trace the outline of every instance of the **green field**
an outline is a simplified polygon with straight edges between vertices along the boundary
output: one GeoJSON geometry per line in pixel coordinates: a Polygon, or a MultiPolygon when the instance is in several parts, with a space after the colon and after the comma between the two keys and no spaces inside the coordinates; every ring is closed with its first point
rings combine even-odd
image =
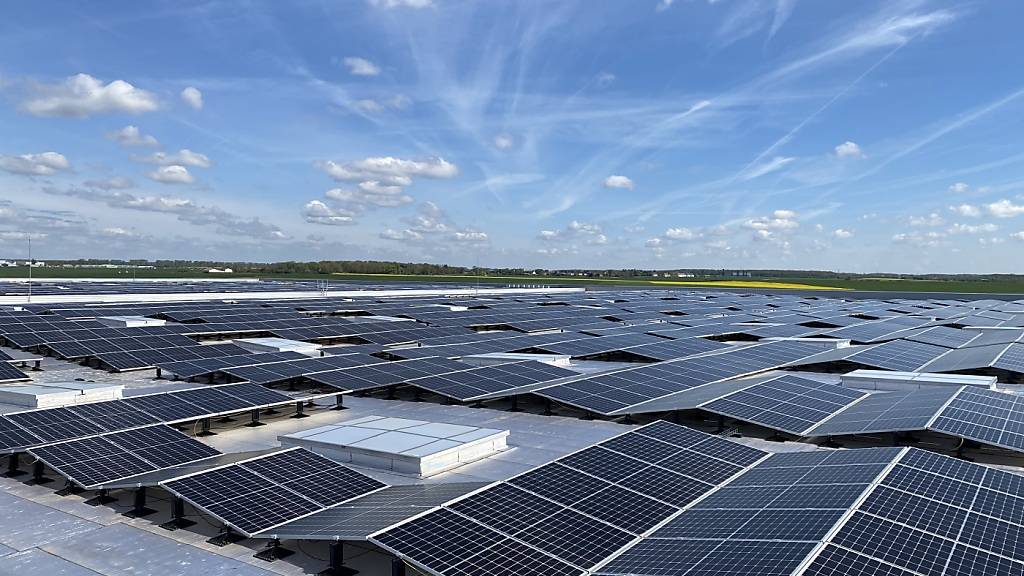
{"type": "MultiPolygon", "coordinates": [[[[236,279],[251,278],[305,280],[331,280],[341,282],[413,282],[426,283],[449,282],[467,284],[483,283],[504,285],[513,284],[578,286],[613,286],[683,288],[713,287],[735,289],[816,289],[897,292],[1024,294],[1024,281],[996,280],[927,280],[860,277],[846,278],[753,277],[749,278],[719,277],[689,278],[604,278],[521,276],[419,275],[385,274],[259,274],[252,273],[210,274],[198,269],[159,268],[131,270],[100,268],[68,268],[50,267],[33,269],[33,277],[40,280],[51,278],[96,278],[129,280],[134,277],[142,279],[236,279]]],[[[0,268],[0,278],[26,278],[28,269],[23,268],[0,268]]]]}

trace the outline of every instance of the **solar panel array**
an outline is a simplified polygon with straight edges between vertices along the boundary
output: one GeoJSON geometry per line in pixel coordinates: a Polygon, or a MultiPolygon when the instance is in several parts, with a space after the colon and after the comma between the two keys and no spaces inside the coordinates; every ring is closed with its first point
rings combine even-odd
{"type": "Polygon", "coordinates": [[[352,391],[365,390],[401,384],[413,379],[473,369],[472,365],[437,357],[429,357],[410,360],[380,363],[306,375],[311,382],[341,390],[352,391]]]}
{"type": "Polygon", "coordinates": [[[306,540],[335,540],[354,541],[365,540],[369,535],[468,493],[485,487],[488,483],[474,482],[418,484],[389,486],[383,489],[287,523],[258,535],[267,538],[306,540]]]}
{"type": "Polygon", "coordinates": [[[812,428],[845,408],[866,397],[868,393],[844,388],[835,384],[824,383],[791,375],[785,375],[740,390],[700,406],[702,410],[761,425],[773,429],[801,436],[812,428]]]}
{"type": "Polygon", "coordinates": [[[873,367],[897,371],[918,371],[921,367],[947,353],[949,349],[945,347],[906,340],[893,340],[866,349],[849,356],[847,360],[873,367]]]}
{"type": "Polygon", "coordinates": [[[31,448],[28,452],[62,475],[87,489],[96,489],[117,481],[141,474],[190,462],[198,461],[220,455],[219,451],[167,426],[156,425],[31,448]]]}
{"type": "Polygon", "coordinates": [[[241,533],[250,536],[384,488],[384,484],[370,477],[301,448],[295,448],[179,478],[159,482],[162,487],[200,509],[214,516],[241,533]]]}
{"type": "Polygon", "coordinates": [[[0,452],[15,452],[41,445],[154,424],[182,422],[222,414],[294,402],[293,397],[256,385],[247,383],[208,387],[168,393],[149,394],[118,400],[9,413],[0,417],[0,452]]]}
{"type": "Polygon", "coordinates": [[[298,359],[221,369],[223,373],[238,379],[260,384],[269,384],[300,377],[307,377],[313,374],[344,368],[384,363],[384,360],[365,354],[345,354],[314,358],[306,357],[298,359]]]}
{"type": "Polygon", "coordinates": [[[258,353],[229,356],[163,363],[156,365],[160,369],[184,379],[206,376],[225,369],[290,360],[297,360],[309,357],[298,352],[290,351],[282,352],[258,353]]]}
{"type": "Polygon", "coordinates": [[[958,388],[940,388],[936,389],[883,393],[870,395],[806,433],[812,436],[820,436],[916,430],[925,429],[938,413],[958,392],[958,388]]]}
{"type": "Polygon", "coordinates": [[[494,574],[582,574],[679,511],[683,507],[766,456],[764,452],[668,423],[657,422],[565,457],[440,507],[429,513],[371,536],[374,542],[435,573],[447,575],[494,574]]]}
{"type": "Polygon", "coordinates": [[[588,377],[542,390],[536,393],[553,400],[602,414],[625,414],[643,411],[644,403],[725,379],[758,372],[782,366],[794,360],[820,352],[820,348],[812,344],[795,342],[772,342],[676,361],[652,364],[588,377]]]}
{"type": "Polygon", "coordinates": [[[462,401],[471,401],[513,395],[536,389],[551,382],[565,378],[578,376],[577,372],[534,361],[524,361],[479,367],[461,371],[423,377],[407,380],[409,385],[462,401]]]}
{"type": "Polygon", "coordinates": [[[901,449],[864,450],[783,454],[773,455],[670,521],[597,571],[601,575],[630,575],[697,574],[706,575],[793,574],[897,455],[901,449]]]}

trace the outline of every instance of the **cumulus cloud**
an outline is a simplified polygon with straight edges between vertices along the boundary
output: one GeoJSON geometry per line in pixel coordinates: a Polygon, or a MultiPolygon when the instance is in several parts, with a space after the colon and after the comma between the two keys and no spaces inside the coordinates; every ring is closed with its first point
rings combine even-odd
{"type": "Polygon", "coordinates": [[[146,135],[142,134],[139,128],[133,125],[128,125],[121,129],[107,135],[110,139],[116,141],[123,146],[130,147],[155,147],[160,145],[157,139],[151,135],[146,135]]]}
{"type": "Polygon", "coordinates": [[[998,226],[994,224],[990,223],[975,225],[970,225],[958,223],[954,223],[948,230],[948,234],[972,234],[991,233],[998,230],[998,226]]]}
{"type": "Polygon", "coordinates": [[[838,228],[833,231],[832,235],[839,239],[845,239],[853,237],[853,232],[849,230],[841,228],[838,228]]]}
{"type": "Polygon", "coordinates": [[[671,240],[684,241],[691,241],[700,238],[701,234],[693,229],[682,227],[668,228],[664,233],[664,237],[671,240]]]}
{"type": "Polygon", "coordinates": [[[195,110],[201,110],[204,104],[202,92],[195,87],[189,86],[182,90],[180,97],[185,104],[195,110]]]}
{"type": "Polygon", "coordinates": [[[319,200],[312,200],[305,204],[302,214],[306,222],[315,224],[328,225],[349,225],[355,222],[355,214],[348,210],[333,208],[319,200]]]}
{"type": "Polygon", "coordinates": [[[356,183],[355,188],[335,188],[327,191],[326,195],[329,199],[342,203],[350,210],[361,211],[371,207],[396,207],[412,203],[414,199],[405,192],[405,187],[410,186],[415,178],[446,179],[455,177],[458,173],[457,166],[441,158],[430,158],[419,160],[410,160],[391,157],[372,157],[345,163],[339,163],[332,161],[318,161],[314,165],[336,181],[356,183]]]}
{"type": "Polygon", "coordinates": [[[945,221],[940,214],[933,212],[926,216],[912,216],[909,220],[910,225],[916,227],[935,227],[945,225],[945,221]]]}
{"type": "Polygon", "coordinates": [[[1021,232],[1017,232],[1010,234],[1011,238],[1013,238],[1019,240],[1024,241],[1024,231],[1019,231],[1021,232]]]}
{"type": "Polygon", "coordinates": [[[537,238],[546,242],[583,242],[589,245],[603,245],[608,243],[608,238],[603,232],[602,227],[598,224],[581,222],[573,220],[563,228],[559,230],[543,230],[538,234],[537,238]]]}
{"type": "Polygon", "coordinates": [[[836,157],[841,158],[864,158],[865,156],[860,146],[854,142],[850,141],[847,141],[836,146],[834,150],[836,157]]]}
{"type": "Polygon", "coordinates": [[[157,152],[149,156],[133,158],[138,161],[167,166],[173,165],[184,166],[208,168],[212,166],[212,162],[206,155],[192,151],[188,149],[182,149],[177,152],[169,154],[162,152],[157,152]]]}
{"type": "Polygon", "coordinates": [[[86,187],[109,191],[112,190],[121,190],[133,188],[135,184],[130,178],[118,176],[102,179],[87,180],[82,184],[86,187]]]}
{"type": "Polygon", "coordinates": [[[280,240],[288,237],[277,225],[264,222],[258,218],[247,218],[215,206],[202,205],[190,199],[172,196],[140,196],[119,191],[104,191],[93,189],[72,187],[68,188],[42,187],[43,192],[54,195],[67,196],[102,203],[112,208],[173,215],[180,221],[199,226],[212,226],[221,234],[261,239],[280,240]]]}
{"type": "Polygon", "coordinates": [[[434,5],[432,0],[370,0],[370,4],[376,7],[380,7],[388,9],[403,8],[408,8],[419,9],[431,7],[434,5]]]}
{"type": "Polygon", "coordinates": [[[77,74],[58,84],[40,84],[35,86],[34,95],[22,103],[22,109],[33,115],[40,116],[84,117],[106,113],[123,112],[136,114],[154,111],[159,108],[159,103],[152,93],[142,90],[123,80],[115,80],[107,84],[87,74],[77,74]]]}
{"type": "Polygon", "coordinates": [[[434,203],[427,201],[418,205],[416,214],[403,220],[408,226],[402,230],[389,227],[379,234],[380,238],[399,242],[426,241],[437,241],[463,243],[485,243],[490,240],[487,234],[474,228],[461,228],[454,223],[444,210],[434,203]]]}
{"type": "Polygon", "coordinates": [[[949,210],[961,216],[968,217],[981,217],[981,210],[979,207],[967,204],[961,204],[956,206],[950,206],[949,210]]]}
{"type": "Polygon", "coordinates": [[[59,153],[50,151],[36,154],[10,155],[0,155],[0,170],[14,174],[30,176],[48,176],[64,171],[68,171],[72,168],[66,157],[59,153]]]}
{"type": "Polygon", "coordinates": [[[167,184],[189,184],[194,182],[194,178],[185,166],[177,165],[168,165],[159,167],[154,171],[147,173],[147,177],[155,181],[167,184]]]}
{"type": "Polygon", "coordinates": [[[620,175],[610,175],[604,180],[603,185],[606,188],[628,189],[633,191],[634,187],[634,182],[628,177],[620,175]]]}
{"type": "Polygon", "coordinates": [[[960,181],[962,182],[956,182],[948,187],[948,192],[956,194],[983,194],[991,191],[989,186],[972,187],[968,183],[960,181]]]}
{"type": "MultiPolygon", "coordinates": [[[[766,216],[745,220],[742,225],[746,228],[758,231],[789,230],[795,229],[799,227],[798,216],[796,212],[788,209],[780,209],[773,212],[771,216],[766,216]]],[[[759,234],[763,238],[767,235],[759,234]]]]}
{"type": "Polygon", "coordinates": [[[659,0],[655,8],[656,12],[661,12],[666,10],[670,8],[674,4],[675,0],[659,0]]]}
{"type": "Polygon", "coordinates": [[[358,76],[376,76],[380,74],[380,70],[378,66],[366,59],[359,57],[347,57],[342,60],[344,64],[348,69],[350,74],[358,76]]]}
{"type": "Polygon", "coordinates": [[[986,205],[986,209],[990,215],[1000,218],[1006,218],[1013,217],[1024,214],[1024,205],[1015,204],[1009,200],[1003,198],[1002,200],[986,205]]]}
{"type": "Polygon", "coordinates": [[[456,166],[442,158],[429,158],[421,160],[408,160],[390,157],[371,157],[343,164],[328,160],[315,163],[317,167],[337,181],[355,182],[367,180],[385,181],[390,184],[408,187],[412,182],[412,177],[420,177],[440,179],[454,178],[459,172],[456,166]]]}
{"type": "Polygon", "coordinates": [[[506,150],[512,148],[514,145],[514,140],[510,135],[506,134],[500,134],[494,137],[494,146],[500,150],[506,150]]]}

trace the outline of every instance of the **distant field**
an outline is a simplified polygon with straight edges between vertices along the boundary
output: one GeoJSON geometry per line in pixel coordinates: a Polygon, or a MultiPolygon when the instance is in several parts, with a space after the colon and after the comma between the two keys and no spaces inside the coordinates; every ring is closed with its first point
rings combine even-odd
{"type": "MultiPolygon", "coordinates": [[[[579,286],[688,287],[708,287],[738,289],[847,290],[874,292],[910,292],[1024,294],[1024,282],[975,280],[952,281],[880,278],[871,277],[857,278],[743,278],[725,277],[658,279],[519,276],[425,275],[381,274],[270,274],[258,275],[253,273],[211,274],[196,269],[143,269],[132,271],[101,268],[41,268],[33,270],[33,277],[42,280],[49,278],[96,278],[128,280],[134,277],[142,279],[234,279],[255,278],[293,280],[333,280],[341,282],[408,282],[431,283],[451,282],[467,284],[483,283],[579,286]]],[[[26,278],[26,268],[0,268],[0,278],[26,278]]]]}

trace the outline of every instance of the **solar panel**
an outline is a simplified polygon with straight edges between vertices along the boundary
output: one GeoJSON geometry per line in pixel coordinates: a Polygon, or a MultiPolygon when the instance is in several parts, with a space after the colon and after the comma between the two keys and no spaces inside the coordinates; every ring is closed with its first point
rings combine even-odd
{"type": "Polygon", "coordinates": [[[813,427],[864,397],[868,394],[834,385],[790,375],[786,375],[763,382],[700,406],[703,410],[797,435],[801,435],[813,427]]]}
{"type": "Polygon", "coordinates": [[[29,380],[30,377],[12,364],[6,362],[0,361],[0,381],[12,381],[29,380]]]}
{"type": "Polygon", "coordinates": [[[160,482],[161,486],[247,535],[252,535],[384,487],[380,482],[304,449],[292,449],[176,479],[160,482]]]}
{"type": "Polygon", "coordinates": [[[467,369],[462,371],[411,379],[406,381],[413,386],[463,401],[468,401],[514,395],[535,389],[552,381],[574,376],[579,376],[577,372],[534,361],[525,361],[467,369]]]}
{"type": "Polygon", "coordinates": [[[260,535],[269,538],[308,540],[338,540],[353,541],[364,540],[368,535],[403,521],[465,494],[484,487],[487,483],[469,483],[416,484],[392,486],[293,521],[260,535]]]}
{"type": "MultiPolygon", "coordinates": [[[[642,412],[644,403],[663,398],[715,382],[778,367],[794,360],[821,352],[814,344],[791,342],[771,342],[675,361],[652,364],[589,377],[545,389],[536,393],[547,398],[594,412],[609,415],[642,412]]],[[[658,410],[667,409],[659,405],[658,410]]]]}
{"type": "Polygon", "coordinates": [[[868,348],[847,358],[848,360],[874,367],[900,371],[916,371],[929,362],[948,352],[948,348],[929,344],[904,340],[894,340],[868,348]]]}
{"type": "Polygon", "coordinates": [[[61,474],[85,488],[96,488],[123,479],[164,468],[217,456],[220,452],[179,432],[165,426],[158,425],[105,435],[69,441],[30,449],[29,453],[36,457],[61,474]]]}
{"type": "Polygon", "coordinates": [[[807,436],[819,436],[919,430],[925,429],[946,404],[958,393],[958,388],[941,388],[930,390],[918,390],[906,392],[888,392],[871,394],[821,424],[806,432],[807,436]]]}
{"type": "MultiPolygon", "coordinates": [[[[745,447],[738,453],[721,444],[736,445],[671,423],[657,422],[619,436],[597,446],[585,449],[453,502],[423,516],[371,536],[371,540],[441,574],[460,574],[458,556],[435,548],[436,540],[422,541],[427,533],[443,533],[435,538],[448,541],[447,531],[469,534],[481,543],[476,547],[465,544],[464,556],[504,540],[519,542],[552,557],[579,573],[597,566],[605,558],[679,511],[684,506],[714,488],[714,484],[704,481],[704,469],[691,469],[674,471],[656,464],[680,453],[699,454],[741,472],[744,466],[730,462],[765,456],[765,452],[745,447]]],[[[462,540],[451,544],[456,554],[464,547],[462,540]]],[[[510,561],[513,565],[523,559],[513,556],[510,561]]]]}
{"type": "Polygon", "coordinates": [[[307,377],[315,384],[330,386],[342,390],[362,390],[396,385],[417,378],[472,369],[472,365],[437,357],[431,357],[404,361],[390,362],[313,374],[307,377]]]}

